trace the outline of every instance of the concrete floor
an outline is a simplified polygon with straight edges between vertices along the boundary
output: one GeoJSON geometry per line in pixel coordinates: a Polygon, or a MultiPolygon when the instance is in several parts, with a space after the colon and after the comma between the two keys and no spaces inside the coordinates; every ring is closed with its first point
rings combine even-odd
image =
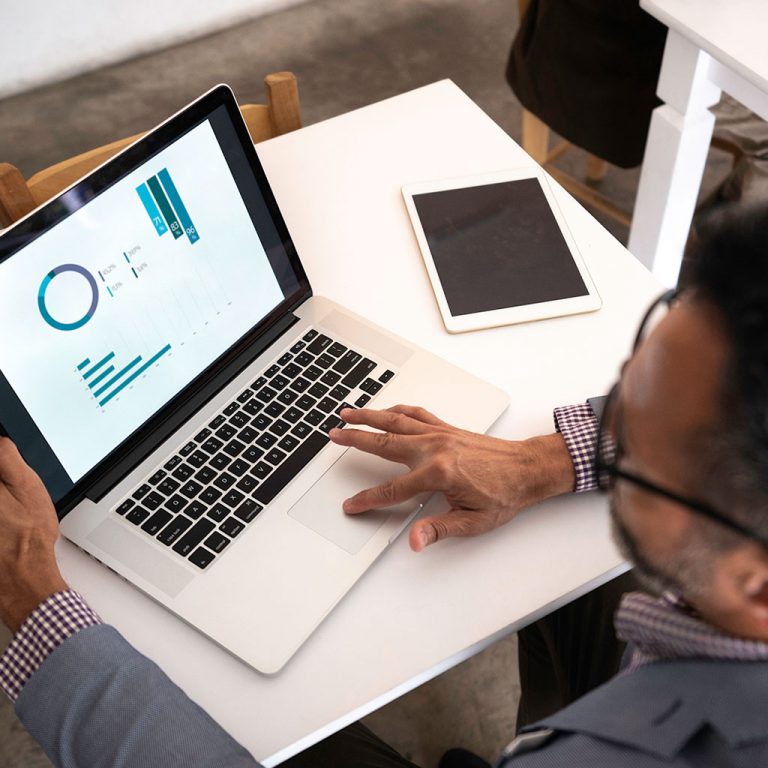
{"type": "MultiPolygon", "coordinates": [[[[504,82],[503,72],[508,49],[517,27],[516,2],[505,0],[317,0],[255,20],[206,38],[0,101],[0,159],[17,165],[26,175],[86,149],[147,129],[214,84],[224,81],[231,84],[242,103],[264,101],[262,78],[270,71],[291,70],[298,76],[304,122],[310,124],[442,78],[452,78],[515,139],[520,139],[520,106],[504,82]]],[[[416,763],[431,768],[445,749],[461,744],[491,760],[512,736],[519,689],[516,666],[516,642],[513,636],[367,718],[368,725],[416,763]]],[[[7,702],[0,695],[0,765],[4,768],[35,768],[49,764],[22,729],[7,702]]],[[[601,191],[628,211],[632,206],[639,172],[610,169],[601,191]]],[[[582,173],[584,154],[573,150],[559,164],[571,173],[582,173]]],[[[626,228],[599,217],[621,241],[627,236],[626,228]]],[[[718,173],[713,170],[706,185],[711,186],[718,173]]]]}

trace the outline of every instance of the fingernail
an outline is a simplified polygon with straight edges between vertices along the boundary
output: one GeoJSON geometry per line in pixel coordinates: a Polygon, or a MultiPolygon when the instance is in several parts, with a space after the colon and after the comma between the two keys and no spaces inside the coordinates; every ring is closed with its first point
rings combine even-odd
{"type": "Polygon", "coordinates": [[[331,429],[329,433],[328,433],[330,438],[333,439],[337,438],[341,433],[342,430],[338,428],[335,428],[331,429]]]}
{"type": "Polygon", "coordinates": [[[343,502],[342,508],[343,507],[343,512],[349,512],[352,506],[351,501],[352,500],[348,499],[343,502]]]}

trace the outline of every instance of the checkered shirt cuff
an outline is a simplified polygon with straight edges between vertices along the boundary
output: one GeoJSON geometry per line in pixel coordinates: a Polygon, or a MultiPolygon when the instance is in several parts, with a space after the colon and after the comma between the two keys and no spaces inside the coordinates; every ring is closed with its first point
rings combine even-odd
{"type": "Polygon", "coordinates": [[[0,659],[0,687],[14,704],[26,683],[53,651],[57,647],[70,637],[86,627],[103,623],[100,618],[90,608],[78,593],[70,590],[56,593],[39,605],[27,618],[12,639],[10,644],[0,659]]]}
{"type": "Polygon", "coordinates": [[[554,417],[556,429],[562,434],[572,459],[576,475],[575,492],[594,490],[597,486],[597,474],[594,467],[594,461],[598,430],[598,422],[589,403],[554,408],[554,417]]]}

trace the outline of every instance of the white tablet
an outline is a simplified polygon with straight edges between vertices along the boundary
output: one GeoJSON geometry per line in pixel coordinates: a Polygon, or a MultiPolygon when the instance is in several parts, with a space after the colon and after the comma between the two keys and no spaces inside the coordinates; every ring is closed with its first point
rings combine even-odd
{"type": "Polygon", "coordinates": [[[450,332],[461,332],[600,309],[601,301],[551,189],[546,174],[539,168],[528,168],[479,176],[405,185],[403,195],[446,328],[450,332]]]}

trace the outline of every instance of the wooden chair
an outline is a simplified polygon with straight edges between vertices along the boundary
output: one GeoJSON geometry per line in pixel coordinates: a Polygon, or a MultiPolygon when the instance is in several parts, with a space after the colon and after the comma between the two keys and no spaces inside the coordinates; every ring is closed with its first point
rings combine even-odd
{"type": "MultiPolygon", "coordinates": [[[[47,201],[143,135],[137,134],[89,151],[63,161],[41,171],[26,180],[15,166],[7,163],[0,163],[0,227],[8,226],[27,214],[36,207],[47,201]]],[[[252,139],[256,143],[290,132],[301,127],[300,107],[296,77],[290,72],[268,74],[264,81],[268,104],[242,105],[241,110],[252,139]]]]}

